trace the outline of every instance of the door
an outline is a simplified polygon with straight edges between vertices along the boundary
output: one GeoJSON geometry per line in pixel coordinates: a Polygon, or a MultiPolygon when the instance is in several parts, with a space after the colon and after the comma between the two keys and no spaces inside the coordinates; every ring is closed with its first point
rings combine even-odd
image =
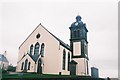
{"type": "Polygon", "coordinates": [[[70,64],[70,75],[76,75],[76,67],[77,63],[75,61],[71,61],[70,64]]]}
{"type": "Polygon", "coordinates": [[[42,60],[40,58],[38,61],[37,72],[37,73],[42,74],[42,65],[41,67],[42,63],[42,60]]]}

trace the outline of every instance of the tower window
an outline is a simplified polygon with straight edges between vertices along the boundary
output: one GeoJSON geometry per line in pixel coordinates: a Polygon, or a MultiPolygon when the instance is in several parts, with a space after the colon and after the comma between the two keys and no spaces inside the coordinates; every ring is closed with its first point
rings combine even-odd
{"type": "Polygon", "coordinates": [[[30,48],[30,55],[32,55],[33,51],[33,45],[31,45],[30,48]]]}
{"type": "Polygon", "coordinates": [[[39,51],[39,43],[38,42],[35,44],[34,55],[38,55],[39,51]]]}
{"type": "Polygon", "coordinates": [[[41,46],[41,50],[40,53],[43,58],[44,56],[44,43],[43,42],[41,46]]]}
{"type": "Polygon", "coordinates": [[[65,64],[66,60],[65,62],[66,58],[66,53],[64,48],[63,53],[63,70],[65,70],[65,64]]]}
{"type": "Polygon", "coordinates": [[[78,36],[77,35],[76,33],[78,32],[74,31],[74,37],[78,36]]]}
{"type": "Polygon", "coordinates": [[[77,31],[77,36],[80,37],[80,30],[77,31]]]}

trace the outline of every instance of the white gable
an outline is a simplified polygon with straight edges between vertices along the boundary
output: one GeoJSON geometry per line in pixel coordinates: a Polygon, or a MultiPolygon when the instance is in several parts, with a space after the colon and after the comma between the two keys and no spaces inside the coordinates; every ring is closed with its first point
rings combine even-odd
{"type": "Polygon", "coordinates": [[[33,46],[38,42],[39,42],[41,46],[42,43],[46,43],[50,45],[50,44],[53,45],[58,45],[59,41],[55,39],[56,38],[52,36],[47,30],[48,29],[45,29],[41,24],[36,27],[36,28],[28,37],[20,46],[19,49],[19,56],[18,60],[20,60],[24,54],[29,53],[29,49],[32,43],[33,45],[33,46]],[[39,40],[38,38],[37,40],[36,36],[39,32],[40,36],[39,40]]]}

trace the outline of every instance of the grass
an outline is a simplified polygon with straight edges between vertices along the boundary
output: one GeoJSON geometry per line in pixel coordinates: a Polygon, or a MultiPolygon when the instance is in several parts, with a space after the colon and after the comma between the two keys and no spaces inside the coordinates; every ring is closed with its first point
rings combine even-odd
{"type": "MultiPolygon", "coordinates": [[[[26,74],[5,74],[2,76],[2,80],[39,80],[48,79],[57,80],[55,79],[60,80],[74,80],[76,79],[79,80],[77,79],[82,80],[92,80],[94,79],[89,76],[82,76],[68,75],[59,75],[55,74],[57,75],[49,74],[38,74],[32,73],[28,73],[26,74]]],[[[104,80],[102,79],[98,79],[100,78],[96,79],[93,80],[104,80]]]]}
{"type": "Polygon", "coordinates": [[[46,74],[5,74],[1,77],[4,79],[9,79],[7,78],[11,79],[15,79],[26,78],[31,78],[29,79],[36,78],[65,78],[63,77],[69,78],[73,78],[78,77],[80,76],[76,76],[66,75],[60,75],[46,74]]]}

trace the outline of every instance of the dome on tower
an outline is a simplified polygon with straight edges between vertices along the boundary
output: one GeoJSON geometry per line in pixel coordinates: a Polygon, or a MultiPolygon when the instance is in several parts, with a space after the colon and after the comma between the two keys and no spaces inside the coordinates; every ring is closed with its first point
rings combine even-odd
{"type": "Polygon", "coordinates": [[[71,24],[71,27],[82,26],[83,26],[83,22],[80,20],[82,19],[81,16],[77,15],[79,16],[76,16],[76,21],[71,24]]]}
{"type": "Polygon", "coordinates": [[[77,15],[79,16],[76,16],[76,21],[81,21],[81,16],[77,15]]]}

